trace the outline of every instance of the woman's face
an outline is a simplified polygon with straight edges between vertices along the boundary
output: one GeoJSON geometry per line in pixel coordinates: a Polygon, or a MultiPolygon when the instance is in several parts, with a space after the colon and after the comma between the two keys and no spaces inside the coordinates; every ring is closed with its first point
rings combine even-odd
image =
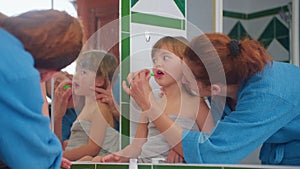
{"type": "Polygon", "coordinates": [[[80,67],[82,66],[77,66],[76,68],[76,72],[73,78],[73,89],[75,94],[81,96],[90,96],[94,94],[95,82],[96,73],[95,72],[85,68],[80,67]]]}
{"type": "Polygon", "coordinates": [[[161,49],[157,49],[154,54],[152,58],[153,64],[153,71],[155,79],[155,80],[160,86],[165,87],[167,86],[181,81],[183,75],[182,72],[181,68],[182,64],[182,60],[177,56],[166,48],[162,47],[161,49]]]}
{"type": "Polygon", "coordinates": [[[200,80],[195,78],[195,73],[199,71],[199,66],[192,62],[184,58],[183,60],[184,62],[185,63],[183,67],[184,77],[183,83],[189,87],[193,92],[195,92],[202,97],[204,97],[211,96],[211,92],[210,88],[212,87],[206,85],[200,80]]]}

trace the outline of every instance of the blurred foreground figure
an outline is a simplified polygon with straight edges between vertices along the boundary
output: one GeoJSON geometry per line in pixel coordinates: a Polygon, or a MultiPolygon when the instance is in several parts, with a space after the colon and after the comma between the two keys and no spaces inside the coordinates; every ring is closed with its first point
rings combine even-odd
{"type": "Polygon", "coordinates": [[[0,160],[11,168],[21,169],[24,168],[58,168],[62,167],[69,168],[71,163],[65,159],[61,164],[62,158],[62,149],[59,141],[49,128],[49,118],[42,115],[42,108],[43,100],[41,90],[40,83],[52,77],[56,72],[70,64],[77,58],[82,47],[82,29],[79,21],[66,13],[54,10],[41,10],[39,11],[30,11],[14,17],[6,17],[0,14],[0,56],[1,60],[0,65],[0,87],[2,91],[0,94],[0,120],[1,126],[0,133],[0,160]]]}

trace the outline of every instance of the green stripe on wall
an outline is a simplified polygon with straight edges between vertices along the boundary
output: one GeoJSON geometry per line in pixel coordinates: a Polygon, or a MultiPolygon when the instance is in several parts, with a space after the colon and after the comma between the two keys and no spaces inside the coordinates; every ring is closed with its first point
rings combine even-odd
{"type": "MultiPolygon", "coordinates": [[[[130,5],[131,1],[129,0],[122,0],[121,3],[121,17],[122,15],[121,22],[121,39],[120,43],[121,49],[120,55],[121,53],[121,80],[123,81],[127,76],[130,70],[130,64],[129,60],[130,52],[130,5]]],[[[124,104],[124,102],[128,103],[129,101],[129,97],[126,93],[121,90],[121,112],[120,123],[120,127],[121,139],[120,137],[121,143],[121,148],[123,148],[127,145],[128,145],[130,141],[129,138],[130,134],[130,130],[129,119],[124,117],[129,117],[128,114],[130,111],[128,104],[124,104]]]]}
{"type": "Polygon", "coordinates": [[[284,7],[279,7],[266,10],[256,12],[247,14],[246,13],[242,13],[229,11],[223,10],[223,16],[226,17],[240,19],[249,20],[258,18],[263,17],[270,16],[278,14],[282,10],[286,12],[288,11],[288,7],[286,6],[282,6],[284,7]]]}
{"type": "MultiPolygon", "coordinates": [[[[183,15],[184,16],[186,16],[185,11],[185,4],[186,0],[174,0],[174,1],[178,8],[181,12],[183,15]]],[[[131,7],[132,7],[140,0],[131,0],[131,7]]]]}
{"type": "Polygon", "coordinates": [[[136,23],[150,25],[164,27],[178,29],[185,30],[185,20],[183,19],[178,19],[166,17],[149,14],[142,13],[136,12],[131,12],[131,21],[132,23],[136,23]]]}
{"type": "Polygon", "coordinates": [[[226,17],[240,19],[247,19],[247,14],[242,13],[234,12],[223,10],[223,16],[226,17]]]}
{"type": "Polygon", "coordinates": [[[284,7],[280,7],[266,10],[252,13],[250,14],[248,14],[248,19],[252,19],[262,17],[274,15],[279,14],[280,11],[283,10],[286,12],[287,10],[288,12],[288,7],[286,6],[284,7]]]}
{"type": "Polygon", "coordinates": [[[121,14],[122,18],[121,19],[121,31],[129,32],[130,27],[129,29],[130,16],[129,18],[130,12],[130,8],[129,3],[130,5],[130,0],[122,0],[121,3],[121,14]]]}

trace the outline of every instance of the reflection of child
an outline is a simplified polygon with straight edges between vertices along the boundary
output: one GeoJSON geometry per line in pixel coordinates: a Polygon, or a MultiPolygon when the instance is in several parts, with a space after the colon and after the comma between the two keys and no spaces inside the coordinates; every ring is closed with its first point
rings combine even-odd
{"type": "Polygon", "coordinates": [[[71,135],[65,150],[63,156],[70,160],[77,160],[86,155],[92,156],[109,154],[107,153],[117,151],[119,146],[118,132],[114,130],[114,124],[113,115],[109,106],[101,101],[96,101],[95,94],[95,86],[100,86],[105,89],[109,86],[113,78],[114,72],[117,68],[117,62],[115,57],[100,51],[93,50],[83,53],[77,62],[76,73],[73,79],[73,84],[72,86],[75,94],[81,96],[85,96],[85,104],[79,116],[78,116],[71,129],[71,135]]]}
{"type": "MultiPolygon", "coordinates": [[[[164,37],[157,42],[153,47],[152,52],[152,59],[154,64],[153,69],[155,80],[162,88],[163,95],[158,102],[160,103],[161,107],[164,107],[163,113],[167,115],[174,120],[176,124],[188,129],[195,130],[203,129],[205,121],[209,113],[209,109],[203,100],[196,96],[191,95],[188,91],[184,90],[183,85],[181,82],[183,77],[182,60],[187,41],[183,38],[164,37]],[[196,106],[200,103],[200,106],[196,106]]],[[[138,157],[138,162],[151,162],[152,158],[167,158],[169,151],[171,148],[170,146],[156,127],[141,114],[140,121],[133,142],[122,150],[113,154],[108,155],[102,158],[98,157],[94,158],[93,161],[101,160],[107,162],[128,162],[130,158],[134,158],[138,157]]],[[[171,161],[176,162],[176,160],[168,160],[171,161]]]]}
{"type": "MultiPolygon", "coordinates": [[[[76,119],[77,117],[77,113],[75,112],[80,112],[83,106],[84,100],[84,96],[78,96],[74,94],[72,94],[72,88],[66,88],[63,86],[69,85],[71,86],[73,75],[70,74],[62,71],[55,75],[54,80],[54,98],[52,102],[49,107],[49,112],[51,112],[52,107],[53,109],[54,117],[50,117],[54,119],[54,131],[55,133],[62,143],[67,140],[69,139],[71,132],[71,128],[73,123],[76,119]],[[73,106],[76,105],[76,108],[73,106]],[[54,105],[54,107],[52,106],[51,105],[54,105]]],[[[51,96],[51,81],[53,80],[49,79],[51,80],[46,81],[46,92],[48,97],[52,99],[51,96]]],[[[64,145],[63,148],[65,148],[64,145]]]]}

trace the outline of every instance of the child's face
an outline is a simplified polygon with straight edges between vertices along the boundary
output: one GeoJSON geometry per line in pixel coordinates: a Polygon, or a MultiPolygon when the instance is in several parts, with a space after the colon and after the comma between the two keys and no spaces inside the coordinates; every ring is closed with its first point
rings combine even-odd
{"type": "Polygon", "coordinates": [[[74,92],[76,95],[83,96],[91,96],[91,95],[95,93],[93,93],[95,86],[95,80],[96,74],[95,72],[88,69],[83,68],[79,66],[76,67],[76,72],[73,78],[73,84],[74,92]]]}
{"type": "Polygon", "coordinates": [[[161,48],[156,50],[152,59],[154,66],[153,64],[153,68],[154,76],[156,81],[159,85],[164,87],[172,84],[175,83],[181,82],[182,76],[182,70],[181,68],[182,64],[182,60],[177,56],[166,48],[167,47],[163,47],[161,48]]]}

